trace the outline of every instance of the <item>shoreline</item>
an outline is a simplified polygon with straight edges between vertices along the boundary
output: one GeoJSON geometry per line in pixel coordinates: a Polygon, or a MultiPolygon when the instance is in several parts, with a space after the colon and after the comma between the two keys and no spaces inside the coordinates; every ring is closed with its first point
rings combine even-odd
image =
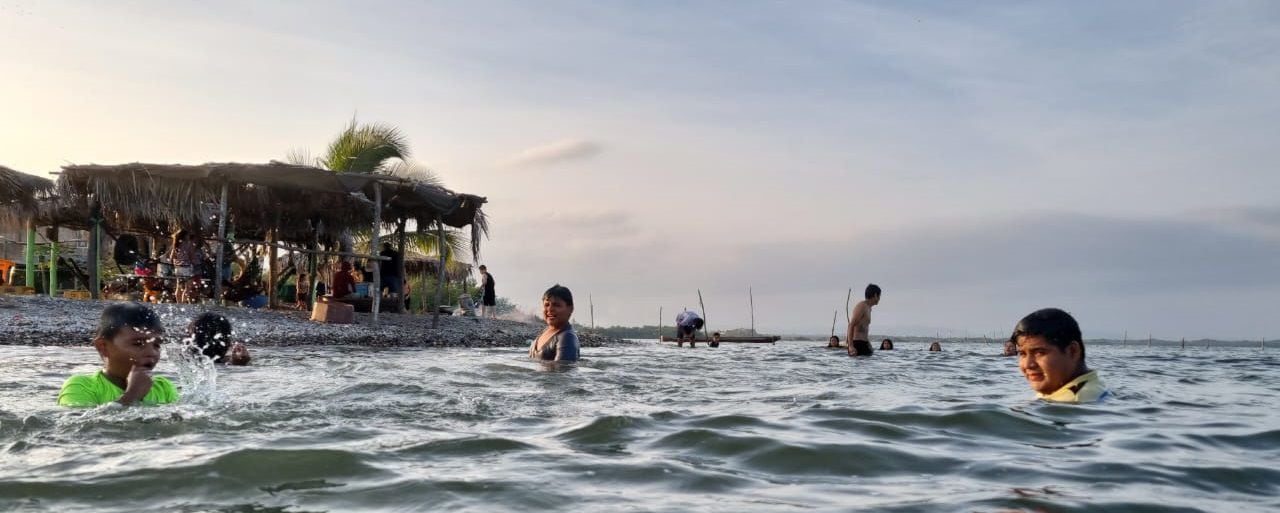
{"type": "MultiPolygon", "coordinates": [[[[310,321],[308,311],[168,304],[148,304],[161,316],[168,337],[184,337],[189,320],[208,310],[225,315],[233,324],[234,337],[251,347],[320,346],[408,347],[527,347],[545,326],[514,321],[441,316],[438,328],[432,329],[430,315],[381,313],[379,326],[369,326],[371,314],[356,313],[356,324],[328,324],[310,321]]],[[[39,296],[0,296],[0,345],[41,346],[88,346],[96,329],[102,308],[113,301],[80,300],[39,296]]],[[[590,333],[577,333],[582,347],[599,347],[633,342],[590,333]]]]}

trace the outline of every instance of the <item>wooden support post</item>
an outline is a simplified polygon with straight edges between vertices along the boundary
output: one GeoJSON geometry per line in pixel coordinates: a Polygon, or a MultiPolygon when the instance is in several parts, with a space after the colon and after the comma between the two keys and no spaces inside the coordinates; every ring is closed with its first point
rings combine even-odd
{"type": "Polygon", "coordinates": [[[101,214],[100,207],[95,203],[91,208],[89,245],[86,257],[90,277],[88,287],[92,299],[100,299],[101,287],[100,257],[101,253],[101,214]]]}
{"type": "Polygon", "coordinates": [[[851,302],[852,292],[852,288],[849,288],[847,293],[845,313],[846,313],[846,323],[849,324],[851,323],[851,318],[850,320],[851,312],[850,308],[851,302]]]}
{"type": "Polygon", "coordinates": [[[751,287],[749,287],[749,297],[751,317],[751,332],[754,336],[756,333],[754,325],[754,306],[753,291],[751,287]]]}
{"type": "Polygon", "coordinates": [[[56,297],[58,289],[58,269],[59,247],[58,243],[59,235],[59,228],[55,225],[50,228],[49,237],[50,244],[48,281],[49,281],[48,291],[49,297],[56,297]]]}
{"type": "Polygon", "coordinates": [[[831,331],[831,336],[835,336],[835,332],[836,324],[838,316],[838,310],[833,309],[833,319],[831,331]]]}
{"type": "Polygon", "coordinates": [[[659,312],[658,335],[658,340],[661,341],[663,336],[663,321],[664,323],[663,314],[663,309],[661,306],[659,312]]]}
{"type": "Polygon", "coordinates": [[[438,215],[436,219],[437,234],[438,270],[435,304],[433,311],[432,328],[437,328],[440,306],[443,300],[443,288],[445,276],[445,246],[444,227],[442,217],[438,215]]]}
{"type": "Polygon", "coordinates": [[[225,251],[228,184],[224,181],[221,188],[221,194],[219,212],[218,241],[216,248],[214,278],[214,300],[215,304],[221,304],[223,295],[222,296],[223,271],[224,255],[225,251]]]}
{"type": "MultiPolygon", "coordinates": [[[[279,275],[278,252],[277,240],[278,242],[279,211],[277,210],[275,221],[269,232],[268,243],[269,241],[268,260],[268,275],[267,292],[269,299],[268,305],[270,309],[274,309],[278,308],[277,288],[279,275]]],[[[277,209],[283,206],[276,205],[277,209]]]]}
{"type": "Polygon", "coordinates": [[[594,311],[593,296],[589,293],[589,307],[591,327],[593,331],[595,330],[594,317],[594,311]]]}
{"type": "MultiPolygon", "coordinates": [[[[373,229],[369,253],[371,255],[377,255],[379,251],[380,241],[382,206],[382,193],[381,182],[374,180],[374,206],[373,229]]],[[[374,325],[378,324],[381,301],[381,261],[376,262],[373,269],[373,280],[371,293],[372,297],[372,321],[374,325]]]]}
{"type": "Polygon", "coordinates": [[[309,244],[310,251],[307,256],[307,260],[309,279],[309,289],[306,294],[307,302],[307,307],[309,311],[314,310],[317,286],[320,278],[318,275],[318,260],[316,252],[319,248],[319,235],[317,230],[313,235],[313,237],[309,244]]]}
{"type": "Polygon", "coordinates": [[[403,217],[398,220],[397,229],[398,238],[397,243],[397,250],[400,257],[399,262],[392,262],[397,268],[398,275],[401,281],[399,291],[395,296],[397,302],[395,305],[394,311],[398,313],[405,313],[404,307],[408,280],[406,274],[404,257],[405,253],[407,236],[405,232],[407,220],[403,217]]]}
{"type": "Polygon", "coordinates": [[[428,308],[428,300],[427,302],[429,291],[427,285],[428,274],[425,265],[423,265],[421,275],[421,292],[419,304],[419,312],[426,315],[428,308]]]}
{"type": "Polygon", "coordinates": [[[25,255],[25,286],[35,288],[36,284],[36,267],[37,263],[36,254],[36,241],[37,233],[34,219],[29,219],[27,223],[25,255]]]}

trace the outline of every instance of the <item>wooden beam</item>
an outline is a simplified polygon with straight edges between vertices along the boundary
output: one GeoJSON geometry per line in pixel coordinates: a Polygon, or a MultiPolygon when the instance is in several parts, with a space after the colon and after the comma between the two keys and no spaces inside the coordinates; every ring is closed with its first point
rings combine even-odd
{"type": "Polygon", "coordinates": [[[272,309],[278,308],[278,299],[276,293],[279,275],[278,252],[279,247],[277,243],[278,239],[279,223],[280,213],[277,209],[273,224],[269,232],[268,273],[267,293],[269,298],[268,307],[272,309]]]}
{"type": "Polygon", "coordinates": [[[221,188],[221,195],[219,211],[219,218],[217,248],[215,257],[214,286],[214,300],[215,304],[222,304],[223,263],[225,250],[228,184],[224,181],[221,188]]]}
{"type": "Polygon", "coordinates": [[[437,237],[438,267],[437,287],[432,324],[433,329],[437,327],[440,307],[443,300],[443,289],[445,274],[445,248],[444,227],[442,217],[438,215],[436,219],[437,237]]]}
{"type": "Polygon", "coordinates": [[[35,287],[36,277],[36,241],[37,233],[34,219],[29,219],[27,223],[25,256],[25,278],[24,285],[30,287],[35,287]]]}
{"type": "MultiPolygon", "coordinates": [[[[374,205],[373,228],[372,236],[369,251],[370,254],[379,254],[382,206],[382,182],[378,181],[374,181],[374,205]]],[[[375,263],[373,271],[373,289],[371,293],[373,297],[372,304],[372,322],[375,326],[379,320],[379,313],[381,302],[381,281],[380,264],[375,263]]]]}
{"type": "Polygon", "coordinates": [[[100,299],[101,285],[100,257],[101,253],[101,210],[96,200],[91,208],[89,243],[86,258],[89,269],[89,281],[88,288],[92,299],[100,299]]]}
{"type": "Polygon", "coordinates": [[[58,267],[59,247],[58,243],[59,231],[58,226],[55,225],[50,228],[49,236],[50,246],[50,265],[48,274],[49,284],[48,291],[49,297],[56,297],[58,288],[58,267]]]}

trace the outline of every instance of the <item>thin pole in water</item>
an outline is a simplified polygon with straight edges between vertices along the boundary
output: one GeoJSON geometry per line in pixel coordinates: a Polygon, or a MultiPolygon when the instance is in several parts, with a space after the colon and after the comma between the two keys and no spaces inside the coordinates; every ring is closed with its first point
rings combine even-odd
{"type": "Polygon", "coordinates": [[[660,307],[659,312],[658,335],[659,342],[661,341],[663,336],[663,309],[664,308],[660,307]]]}
{"type": "Polygon", "coordinates": [[[751,331],[754,336],[756,334],[754,326],[754,307],[753,292],[751,287],[749,285],[749,297],[751,317],[751,331]]]}
{"type": "Polygon", "coordinates": [[[834,336],[835,330],[838,314],[838,310],[834,309],[833,310],[833,319],[831,331],[831,336],[834,336]]]}
{"type": "Polygon", "coordinates": [[[1184,336],[1181,340],[1181,344],[1180,348],[1183,349],[1187,348],[1186,347],[1186,341],[1184,336]]]}
{"type": "Polygon", "coordinates": [[[1150,333],[1149,332],[1148,343],[1147,347],[1151,347],[1152,343],[1152,337],[1150,333]]]}
{"type": "Polygon", "coordinates": [[[852,288],[849,288],[847,293],[845,313],[846,313],[846,322],[847,324],[851,323],[850,315],[850,306],[851,302],[852,288]]]}
{"type": "Polygon", "coordinates": [[[704,325],[703,329],[704,337],[706,337],[709,330],[709,324],[706,312],[705,303],[704,305],[702,295],[699,288],[698,291],[699,303],[701,308],[704,325]]]}
{"type": "Polygon", "coordinates": [[[589,307],[590,311],[591,329],[595,331],[594,316],[594,311],[593,296],[589,293],[589,307]]]}
{"type": "Polygon", "coordinates": [[[1123,339],[1122,346],[1128,345],[1127,344],[1127,329],[1124,334],[1124,341],[1123,339]]]}

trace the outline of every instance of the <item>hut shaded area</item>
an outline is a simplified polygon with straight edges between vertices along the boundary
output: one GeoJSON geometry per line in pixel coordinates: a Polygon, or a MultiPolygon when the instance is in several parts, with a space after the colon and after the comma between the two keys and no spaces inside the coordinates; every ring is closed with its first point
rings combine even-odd
{"type": "MultiPolygon", "coordinates": [[[[99,226],[116,233],[165,234],[179,228],[196,229],[205,234],[219,233],[217,240],[224,240],[220,227],[235,235],[236,240],[266,244],[273,252],[287,243],[287,249],[332,254],[317,250],[319,246],[332,246],[341,233],[397,231],[402,234],[407,221],[414,221],[420,230],[430,226],[471,227],[472,256],[478,257],[481,239],[487,235],[487,220],[482,209],[486,198],[459,193],[417,180],[377,174],[338,173],[320,168],[273,162],[265,164],[209,163],[198,165],[173,165],[138,163],[115,165],[74,165],[64,167],[57,188],[57,199],[42,215],[44,223],[88,228],[93,234],[99,226]]],[[[271,269],[272,285],[277,271],[271,269]]]]}
{"type": "Polygon", "coordinates": [[[27,221],[37,215],[42,203],[52,197],[55,191],[55,183],[49,179],[20,172],[4,166],[0,166],[0,227],[8,231],[27,230],[27,221]]]}

